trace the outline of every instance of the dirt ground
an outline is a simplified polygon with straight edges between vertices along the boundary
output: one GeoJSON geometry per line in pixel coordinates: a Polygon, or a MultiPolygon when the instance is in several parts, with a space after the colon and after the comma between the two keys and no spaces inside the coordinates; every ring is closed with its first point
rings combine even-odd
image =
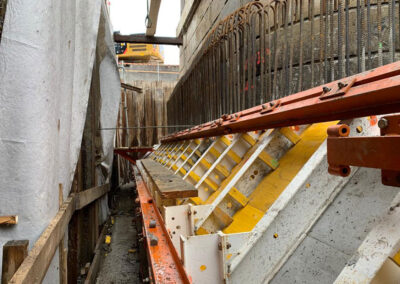
{"type": "Polygon", "coordinates": [[[107,283],[117,284],[130,283],[141,283],[139,276],[138,250],[135,246],[137,235],[135,225],[132,221],[134,217],[134,199],[133,184],[127,184],[121,188],[115,196],[116,206],[112,216],[114,223],[109,233],[107,234],[111,234],[111,245],[103,244],[102,259],[96,283],[100,284],[107,283]]]}

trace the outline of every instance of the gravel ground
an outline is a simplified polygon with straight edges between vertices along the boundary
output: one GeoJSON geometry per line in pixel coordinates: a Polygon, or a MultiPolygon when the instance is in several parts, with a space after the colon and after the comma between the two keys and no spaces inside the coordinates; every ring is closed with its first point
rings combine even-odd
{"type": "Polygon", "coordinates": [[[117,205],[115,210],[116,214],[113,215],[114,221],[111,232],[111,245],[103,244],[103,249],[102,258],[100,269],[96,283],[100,284],[107,283],[119,284],[128,283],[141,283],[139,276],[139,266],[137,250],[135,247],[135,241],[137,233],[133,221],[132,223],[133,217],[134,196],[132,183],[122,187],[116,196],[116,201],[117,205]]]}

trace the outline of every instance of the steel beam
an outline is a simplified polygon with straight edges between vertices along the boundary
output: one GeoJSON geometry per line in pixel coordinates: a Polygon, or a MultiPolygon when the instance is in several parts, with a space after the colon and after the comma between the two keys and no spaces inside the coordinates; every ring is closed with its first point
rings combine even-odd
{"type": "Polygon", "coordinates": [[[184,43],[181,37],[160,37],[141,35],[136,34],[128,35],[122,35],[118,33],[114,33],[114,41],[118,43],[118,42],[123,43],[142,43],[149,44],[170,45],[175,45],[180,46],[184,43]]]}
{"type": "Polygon", "coordinates": [[[166,229],[162,218],[151,195],[146,186],[139,172],[138,168],[134,165],[134,171],[137,189],[143,221],[143,232],[146,239],[146,245],[152,273],[153,283],[190,283],[189,279],[169,236],[169,234],[166,229]]]}
{"type": "Polygon", "coordinates": [[[381,129],[381,136],[363,137],[347,137],[350,131],[347,125],[341,125],[331,126],[328,130],[329,136],[327,140],[329,171],[332,175],[347,176],[350,172],[350,166],[365,167],[382,169],[382,184],[400,187],[400,154],[399,150],[400,142],[400,115],[392,115],[386,116],[380,119],[378,125],[381,129]]]}
{"type": "Polygon", "coordinates": [[[363,73],[291,95],[284,98],[261,105],[230,115],[224,115],[219,119],[163,137],[162,142],[167,142],[224,135],[224,134],[244,132],[297,125],[360,117],[371,115],[386,114],[400,111],[400,62],[395,62],[363,73]]]}

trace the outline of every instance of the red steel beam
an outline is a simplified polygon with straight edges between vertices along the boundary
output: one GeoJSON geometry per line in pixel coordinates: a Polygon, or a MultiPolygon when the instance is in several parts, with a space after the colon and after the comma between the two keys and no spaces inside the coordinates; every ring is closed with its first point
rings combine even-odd
{"type": "Polygon", "coordinates": [[[143,221],[143,231],[146,238],[148,257],[152,272],[153,283],[167,284],[168,283],[191,283],[174,246],[164,225],[163,220],[154,202],[152,197],[147,188],[145,183],[142,178],[137,167],[134,165],[134,171],[136,183],[141,209],[143,221]]]}
{"type": "Polygon", "coordinates": [[[220,119],[166,136],[161,141],[167,142],[224,135],[231,133],[235,133],[313,123],[354,118],[371,115],[386,114],[400,111],[400,62],[396,62],[363,73],[326,84],[261,105],[230,115],[224,115],[220,119]]]}

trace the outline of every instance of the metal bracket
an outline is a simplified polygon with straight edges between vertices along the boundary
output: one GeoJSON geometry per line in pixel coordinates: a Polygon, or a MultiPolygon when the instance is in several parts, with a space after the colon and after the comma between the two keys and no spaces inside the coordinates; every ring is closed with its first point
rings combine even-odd
{"type": "Polygon", "coordinates": [[[335,86],[331,88],[327,87],[323,87],[323,92],[319,99],[322,100],[328,99],[336,97],[345,95],[348,91],[353,85],[356,81],[356,78],[351,78],[346,81],[342,82],[343,81],[339,81],[335,86]]]}
{"type": "Polygon", "coordinates": [[[348,137],[350,131],[347,125],[336,125],[328,128],[328,139],[327,143],[328,153],[328,162],[329,166],[328,173],[345,177],[350,174],[350,166],[377,168],[382,170],[382,184],[390,186],[400,187],[400,115],[393,115],[381,118],[378,124],[381,130],[381,136],[369,137],[348,137]]]}

